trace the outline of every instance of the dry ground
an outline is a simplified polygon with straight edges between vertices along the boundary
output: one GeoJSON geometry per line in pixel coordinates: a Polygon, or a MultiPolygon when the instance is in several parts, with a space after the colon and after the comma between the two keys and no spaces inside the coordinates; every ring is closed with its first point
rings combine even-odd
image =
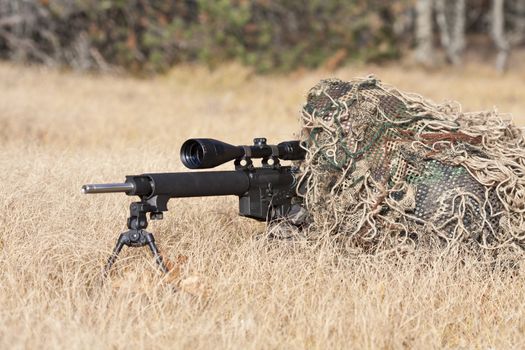
{"type": "Polygon", "coordinates": [[[337,76],[344,79],[374,73],[386,82],[440,101],[449,98],[460,100],[468,110],[493,108],[513,113],[518,124],[525,124],[525,70],[502,76],[480,66],[434,72],[398,67],[353,66],[333,73],[322,72],[298,73],[283,77],[258,77],[235,65],[210,73],[199,67],[178,68],[166,76],[150,80],[73,74],[0,64],[0,348],[320,348],[525,348],[525,265],[511,269],[473,258],[416,251],[402,258],[389,256],[351,256],[324,242],[314,243],[258,240],[253,237],[264,230],[264,226],[236,216],[236,198],[173,200],[164,221],[151,224],[163,253],[174,262],[179,255],[189,258],[181,268],[180,281],[160,276],[146,250],[125,250],[108,282],[101,285],[100,269],[124,224],[130,199],[123,195],[82,196],[79,190],[82,183],[121,181],[126,174],[183,170],[178,154],[180,144],[188,137],[207,136],[235,143],[247,143],[255,136],[267,136],[271,142],[292,138],[298,127],[298,114],[307,90],[322,77],[337,76]],[[175,284],[183,290],[174,292],[175,284]]]}

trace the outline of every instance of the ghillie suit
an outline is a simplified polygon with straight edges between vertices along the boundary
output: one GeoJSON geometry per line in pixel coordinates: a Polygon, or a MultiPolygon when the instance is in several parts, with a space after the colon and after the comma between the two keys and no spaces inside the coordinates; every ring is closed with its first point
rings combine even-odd
{"type": "Polygon", "coordinates": [[[353,246],[371,251],[397,246],[401,243],[444,246],[456,242],[484,248],[525,247],[525,140],[522,131],[509,121],[502,120],[496,112],[462,113],[459,105],[450,104],[436,105],[417,95],[404,93],[371,77],[345,82],[336,79],[324,80],[310,90],[302,113],[303,135],[308,147],[308,154],[303,166],[303,184],[305,200],[312,224],[309,234],[324,233],[346,238],[353,246]]]}

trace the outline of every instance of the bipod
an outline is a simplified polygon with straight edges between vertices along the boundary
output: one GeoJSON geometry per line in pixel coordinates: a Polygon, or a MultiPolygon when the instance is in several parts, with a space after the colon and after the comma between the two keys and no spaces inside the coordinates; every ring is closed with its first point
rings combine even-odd
{"type": "Polygon", "coordinates": [[[139,247],[148,246],[152,253],[157,264],[164,273],[168,273],[168,269],[166,266],[155,242],[153,234],[145,230],[148,225],[146,213],[150,212],[150,219],[155,220],[160,220],[163,216],[162,212],[158,211],[156,206],[154,206],[145,201],[140,202],[133,202],[130,206],[130,216],[127,221],[127,226],[129,230],[121,234],[118,239],[115,247],[105,266],[103,274],[105,278],[107,277],[112,266],[115,262],[119,254],[124,246],[135,247],[139,247]]]}

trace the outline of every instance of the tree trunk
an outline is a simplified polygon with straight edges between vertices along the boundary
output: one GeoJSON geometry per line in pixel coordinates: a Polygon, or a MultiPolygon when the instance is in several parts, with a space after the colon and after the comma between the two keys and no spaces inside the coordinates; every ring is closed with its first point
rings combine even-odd
{"type": "Polygon", "coordinates": [[[466,11],[465,0],[448,1],[446,0],[436,0],[436,4],[437,22],[439,27],[441,43],[446,52],[447,60],[456,66],[461,63],[461,58],[465,45],[465,31],[466,11]]]}
{"type": "Polygon", "coordinates": [[[496,67],[499,71],[503,71],[506,69],[510,46],[505,33],[505,21],[504,0],[492,0],[492,24],[491,33],[498,52],[496,60],[496,67]]]}
{"type": "Polygon", "coordinates": [[[508,35],[509,46],[520,45],[525,39],[525,0],[513,0],[513,6],[509,14],[509,20],[511,27],[511,31],[508,35]]]}
{"type": "Polygon", "coordinates": [[[433,45],[432,6],[432,0],[417,0],[416,7],[416,60],[420,63],[424,65],[430,66],[434,64],[433,45]]]}

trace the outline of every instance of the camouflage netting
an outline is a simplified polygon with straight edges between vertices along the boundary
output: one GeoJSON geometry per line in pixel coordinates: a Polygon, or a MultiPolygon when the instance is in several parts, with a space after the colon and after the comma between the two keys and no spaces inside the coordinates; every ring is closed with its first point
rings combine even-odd
{"type": "Polygon", "coordinates": [[[309,234],[333,234],[347,238],[353,246],[375,251],[380,248],[395,247],[402,243],[443,246],[458,243],[490,249],[514,247],[525,248],[525,141],[523,131],[493,111],[472,113],[462,113],[459,105],[452,103],[437,105],[417,95],[405,93],[369,77],[346,82],[337,79],[323,80],[309,91],[307,101],[302,114],[303,134],[308,146],[307,158],[303,165],[302,183],[305,189],[305,201],[312,223],[309,234]]]}

